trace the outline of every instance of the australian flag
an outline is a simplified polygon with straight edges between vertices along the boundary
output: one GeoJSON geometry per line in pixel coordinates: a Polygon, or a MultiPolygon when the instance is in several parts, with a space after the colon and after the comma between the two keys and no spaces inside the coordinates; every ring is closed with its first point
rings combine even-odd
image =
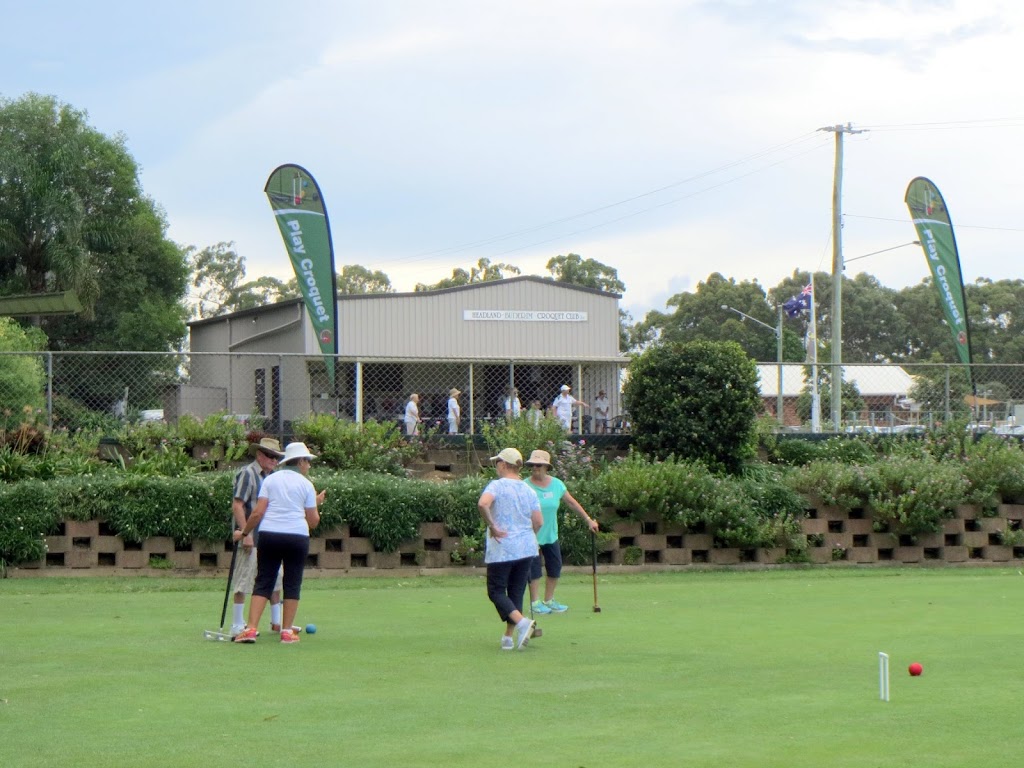
{"type": "Polygon", "coordinates": [[[790,319],[798,317],[800,313],[810,308],[812,287],[809,283],[801,292],[799,296],[794,297],[783,303],[783,308],[790,319]]]}

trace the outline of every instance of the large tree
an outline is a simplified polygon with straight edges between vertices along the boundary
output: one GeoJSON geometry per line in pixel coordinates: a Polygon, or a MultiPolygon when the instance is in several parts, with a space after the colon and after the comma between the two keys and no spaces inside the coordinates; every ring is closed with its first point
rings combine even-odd
{"type": "MultiPolygon", "coordinates": [[[[757,282],[745,281],[738,283],[733,279],[727,279],[718,273],[712,273],[705,281],[698,284],[695,293],[685,292],[672,296],[666,304],[675,310],[671,313],[650,312],[642,324],[648,335],[655,335],[664,342],[681,343],[704,340],[737,342],[750,357],[761,362],[777,360],[778,310],[771,305],[763,289],[757,282]],[[753,322],[744,318],[740,312],[760,322],[753,322]]],[[[806,355],[802,341],[803,327],[787,319],[783,324],[783,360],[790,362],[802,362],[806,355]]]]}
{"type": "MultiPolygon", "coordinates": [[[[79,316],[42,318],[39,324],[52,350],[167,351],[178,347],[185,334],[183,298],[188,274],[183,251],[166,237],[166,223],[155,203],[143,194],[138,179],[138,169],[121,136],[109,137],[88,125],[86,114],[47,96],[29,94],[17,100],[0,100],[0,295],[75,290],[86,310],[79,316]]],[[[129,387],[149,391],[148,399],[156,398],[156,383],[173,375],[174,361],[156,358],[91,358],[55,360],[54,380],[91,407],[107,407],[129,387]]]]}
{"type": "Polygon", "coordinates": [[[627,287],[618,277],[617,270],[609,266],[590,258],[584,259],[579,255],[574,253],[570,253],[566,255],[558,255],[548,261],[546,268],[552,275],[555,280],[581,286],[618,294],[623,294],[627,287]]]}
{"type": "Polygon", "coordinates": [[[342,266],[337,275],[337,281],[338,293],[342,295],[379,293],[391,293],[395,291],[387,274],[379,270],[372,270],[357,264],[342,266]]]}
{"type": "Polygon", "coordinates": [[[87,115],[48,96],[29,94],[17,100],[0,99],[0,286],[5,294],[74,290],[90,315],[100,294],[97,264],[100,254],[120,242],[142,197],[135,163],[124,146],[124,137],[107,137],[87,124],[87,115]]]}
{"type": "Polygon", "coordinates": [[[287,283],[270,276],[262,276],[254,280],[245,281],[246,273],[245,259],[235,251],[233,242],[221,242],[200,250],[191,245],[187,250],[192,290],[190,297],[193,302],[193,315],[200,318],[215,316],[257,307],[300,295],[296,280],[287,283]]]}

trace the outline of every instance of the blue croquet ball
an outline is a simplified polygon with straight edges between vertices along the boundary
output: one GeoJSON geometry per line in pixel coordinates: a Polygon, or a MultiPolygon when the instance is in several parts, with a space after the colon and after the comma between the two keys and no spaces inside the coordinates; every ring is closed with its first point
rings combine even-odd
{"type": "Polygon", "coordinates": [[[315,634],[317,631],[317,626],[311,623],[306,625],[305,630],[307,634],[315,634]]]}

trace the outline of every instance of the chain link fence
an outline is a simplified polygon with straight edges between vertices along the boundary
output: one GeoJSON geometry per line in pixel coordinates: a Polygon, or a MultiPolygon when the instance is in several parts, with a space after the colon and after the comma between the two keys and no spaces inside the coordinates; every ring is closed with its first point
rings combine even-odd
{"type": "Polygon", "coordinates": [[[624,430],[626,421],[621,405],[620,384],[626,361],[502,361],[333,359],[292,354],[138,353],[83,352],[67,353],[5,353],[0,353],[0,410],[10,423],[25,419],[26,413],[54,428],[114,427],[118,422],[161,420],[172,423],[185,413],[201,419],[216,413],[259,423],[264,430],[287,436],[294,421],[321,413],[352,421],[392,421],[403,428],[410,397],[416,395],[419,429],[477,435],[483,426],[510,417],[548,414],[563,385],[571,388],[572,395],[586,405],[573,408],[572,431],[589,434],[624,430]],[[457,393],[454,424],[449,425],[449,403],[455,389],[457,393]]]}
{"type": "MultiPolygon", "coordinates": [[[[319,413],[354,421],[392,421],[402,427],[409,398],[416,394],[421,427],[448,433],[449,397],[458,389],[457,434],[478,434],[483,425],[532,410],[548,413],[563,384],[586,406],[573,408],[571,430],[582,434],[625,433],[630,428],[621,393],[627,361],[511,361],[332,359],[290,354],[266,354],[58,352],[34,353],[0,352],[0,413],[9,425],[29,416],[51,427],[75,429],[149,420],[175,421],[186,412],[202,419],[212,414],[231,414],[240,419],[257,419],[265,430],[287,437],[292,422],[319,413]]],[[[1010,434],[1024,433],[1024,365],[1006,365],[884,364],[844,366],[839,425],[832,421],[832,365],[817,365],[820,431],[900,432],[931,428],[952,419],[968,419],[975,427],[1010,434]]],[[[780,429],[811,432],[814,421],[813,369],[810,365],[785,365],[781,382],[776,364],[758,364],[765,414],[780,419],[780,429]]]]}

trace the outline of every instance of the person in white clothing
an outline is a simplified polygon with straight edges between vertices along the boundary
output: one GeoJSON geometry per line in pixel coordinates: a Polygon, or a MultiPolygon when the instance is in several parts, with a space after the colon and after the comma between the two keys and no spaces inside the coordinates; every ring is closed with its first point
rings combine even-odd
{"type": "Polygon", "coordinates": [[[412,393],[406,405],[404,415],[404,423],[406,431],[406,435],[410,437],[417,436],[419,432],[420,415],[418,405],[419,397],[417,393],[412,393]]]}
{"type": "Polygon", "coordinates": [[[539,400],[533,400],[530,407],[526,413],[526,418],[529,424],[535,428],[539,427],[544,414],[541,408],[541,404],[539,400]]]}
{"type": "Polygon", "coordinates": [[[498,477],[486,486],[478,501],[478,508],[487,529],[485,560],[487,572],[487,593],[506,629],[500,644],[501,650],[523,649],[535,631],[535,621],[522,615],[523,600],[533,559],[539,552],[536,533],[543,523],[540,502],[535,492],[524,483],[520,477],[523,461],[521,453],[516,448],[505,448],[492,458],[498,477]]]}
{"type": "Polygon", "coordinates": [[[458,434],[461,417],[461,410],[458,399],[461,393],[457,388],[452,388],[449,393],[447,418],[448,420],[448,434],[458,434]]]}
{"type": "Polygon", "coordinates": [[[514,387],[509,390],[509,394],[504,401],[504,412],[506,420],[510,421],[519,418],[521,411],[521,403],[518,397],[518,390],[514,387]]]}
{"type": "Polygon", "coordinates": [[[287,444],[279,469],[264,480],[259,492],[258,502],[242,529],[234,532],[234,541],[244,540],[258,525],[260,532],[257,554],[257,573],[250,604],[248,621],[244,630],[233,639],[237,643],[254,643],[258,635],[258,625],[272,592],[278,571],[283,567],[283,614],[280,642],[288,644],[300,641],[293,627],[299,602],[304,569],[309,549],[309,530],[319,525],[318,505],[324,501],[325,491],[318,494],[307,476],[313,456],[301,441],[287,444]]]}
{"type": "Polygon", "coordinates": [[[571,393],[571,388],[567,385],[562,385],[560,389],[560,394],[557,396],[552,404],[552,409],[555,416],[567,431],[571,431],[572,425],[573,408],[576,406],[587,408],[588,404],[573,397],[571,393]]]}
{"type": "Polygon", "coordinates": [[[597,434],[603,434],[607,432],[610,404],[604,389],[598,391],[598,395],[593,405],[594,417],[594,432],[597,434]]]}

